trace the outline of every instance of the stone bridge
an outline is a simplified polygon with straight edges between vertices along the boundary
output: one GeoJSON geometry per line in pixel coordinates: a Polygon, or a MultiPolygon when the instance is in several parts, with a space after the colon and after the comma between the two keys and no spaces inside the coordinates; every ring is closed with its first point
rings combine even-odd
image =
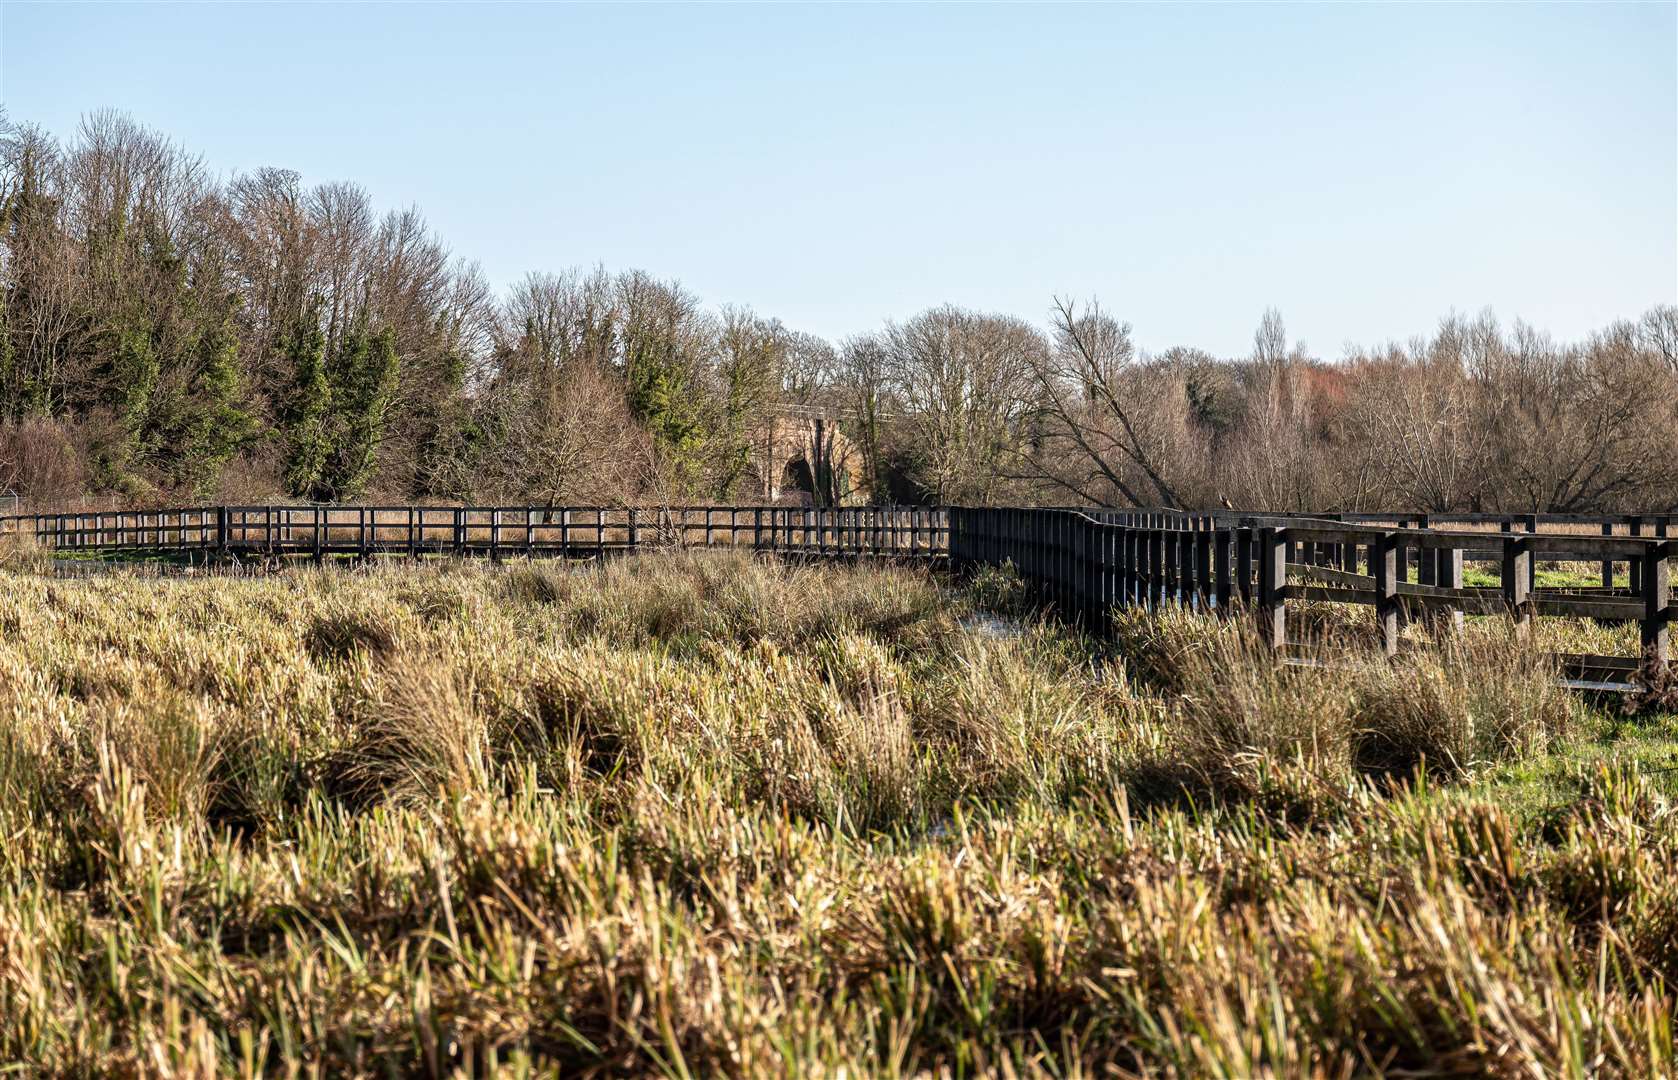
{"type": "Polygon", "coordinates": [[[755,444],[750,468],[758,496],[769,502],[791,502],[819,506],[836,506],[866,502],[872,493],[867,490],[866,471],[861,451],[839,428],[840,413],[836,410],[802,405],[783,405],[779,406],[755,444]]]}

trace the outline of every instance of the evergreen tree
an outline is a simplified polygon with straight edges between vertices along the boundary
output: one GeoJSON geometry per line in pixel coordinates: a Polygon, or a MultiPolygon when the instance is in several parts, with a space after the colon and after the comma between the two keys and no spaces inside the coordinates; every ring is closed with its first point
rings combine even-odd
{"type": "Polygon", "coordinates": [[[428,392],[417,395],[411,420],[415,458],[409,492],[417,498],[432,493],[464,498],[471,490],[465,474],[470,466],[469,459],[483,435],[474,421],[465,392],[467,362],[459,349],[446,349],[431,366],[432,378],[428,392]]]}
{"type": "MultiPolygon", "coordinates": [[[[15,418],[23,414],[28,404],[29,396],[13,340],[9,316],[8,290],[0,286],[0,419],[15,418]]],[[[0,229],[3,229],[3,215],[0,215],[0,229]]]]}
{"type": "Polygon", "coordinates": [[[181,451],[177,477],[201,495],[211,491],[224,464],[254,437],[256,424],[245,406],[238,357],[238,342],[229,318],[200,337],[197,363],[189,393],[190,406],[185,412],[178,443],[181,451]]]}
{"type": "Polygon", "coordinates": [[[362,494],[371,478],[396,395],[400,367],[393,329],[387,328],[373,334],[363,321],[358,323],[345,337],[332,368],[332,392],[335,405],[337,435],[326,481],[335,499],[353,498],[362,494]]]}
{"type": "Polygon", "coordinates": [[[137,469],[145,463],[153,425],[154,400],[163,368],[149,320],[139,313],[130,312],[113,333],[105,383],[104,402],[115,416],[114,429],[98,442],[92,457],[99,486],[112,490],[132,491],[138,482],[137,469]]]}
{"type": "Polygon", "coordinates": [[[287,448],[284,485],[289,494],[318,500],[330,497],[325,485],[327,465],[332,452],[331,415],[333,395],[325,360],[325,343],[316,312],[311,311],[295,324],[283,343],[281,352],[293,374],[291,394],[283,414],[283,432],[287,448]]]}
{"type": "Polygon", "coordinates": [[[662,328],[643,324],[625,330],[624,360],[629,402],[634,413],[647,427],[679,486],[691,490],[701,473],[706,442],[705,407],[706,396],[690,364],[684,358],[673,333],[661,332],[662,328]]]}

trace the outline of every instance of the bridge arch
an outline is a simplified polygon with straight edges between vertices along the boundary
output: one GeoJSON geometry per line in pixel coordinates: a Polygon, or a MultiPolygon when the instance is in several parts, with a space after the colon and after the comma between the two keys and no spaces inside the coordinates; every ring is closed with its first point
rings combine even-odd
{"type": "Polygon", "coordinates": [[[843,505],[867,501],[866,472],[860,450],[839,428],[835,411],[805,406],[783,406],[770,420],[768,430],[757,451],[754,471],[760,480],[759,496],[770,501],[796,500],[816,505],[843,505]]]}

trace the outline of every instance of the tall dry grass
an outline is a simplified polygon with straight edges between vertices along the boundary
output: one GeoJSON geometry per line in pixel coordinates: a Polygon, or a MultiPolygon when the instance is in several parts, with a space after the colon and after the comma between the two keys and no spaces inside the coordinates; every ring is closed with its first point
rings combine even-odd
{"type": "Polygon", "coordinates": [[[580,1072],[673,1074],[1670,1075],[1678,913],[1678,820],[1660,779],[1623,767],[1569,766],[1570,795],[1538,813],[1516,812],[1484,786],[1495,770],[1573,749],[1598,720],[1556,690],[1536,651],[1511,651],[1495,624],[1417,646],[1396,666],[1354,657],[1325,670],[1276,665],[1239,624],[1185,616],[1126,619],[1112,648],[1027,616],[1002,633],[969,617],[979,602],[1028,610],[1017,584],[990,574],[967,590],[910,570],[781,565],[718,555],[651,557],[596,568],[455,566],[288,573],[268,579],[59,581],[0,571],[0,1057],[36,1072],[170,1074],[580,1072]]]}

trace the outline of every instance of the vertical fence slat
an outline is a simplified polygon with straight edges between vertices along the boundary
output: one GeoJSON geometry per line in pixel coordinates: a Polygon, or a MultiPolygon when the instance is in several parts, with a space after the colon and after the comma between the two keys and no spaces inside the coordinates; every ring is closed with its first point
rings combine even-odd
{"type": "Polygon", "coordinates": [[[1262,638],[1271,649],[1280,650],[1286,646],[1286,606],[1283,593],[1286,583],[1289,544],[1286,531],[1266,526],[1258,529],[1259,569],[1259,624],[1262,638]]]}
{"type": "Polygon", "coordinates": [[[1644,611],[1640,633],[1643,658],[1652,665],[1665,665],[1671,658],[1669,624],[1672,618],[1671,589],[1671,564],[1678,545],[1670,541],[1660,544],[1650,544],[1641,558],[1640,582],[1644,611]]]}
{"type": "Polygon", "coordinates": [[[1530,591],[1532,556],[1528,540],[1520,534],[1510,534],[1503,539],[1501,577],[1503,597],[1511,615],[1517,635],[1523,635],[1527,632],[1531,618],[1530,591]]]}
{"type": "Polygon", "coordinates": [[[1396,655],[1399,638],[1399,617],[1401,604],[1398,589],[1398,562],[1400,546],[1395,533],[1383,533],[1371,546],[1370,562],[1372,574],[1375,580],[1376,616],[1384,654],[1389,657],[1396,655]]]}

